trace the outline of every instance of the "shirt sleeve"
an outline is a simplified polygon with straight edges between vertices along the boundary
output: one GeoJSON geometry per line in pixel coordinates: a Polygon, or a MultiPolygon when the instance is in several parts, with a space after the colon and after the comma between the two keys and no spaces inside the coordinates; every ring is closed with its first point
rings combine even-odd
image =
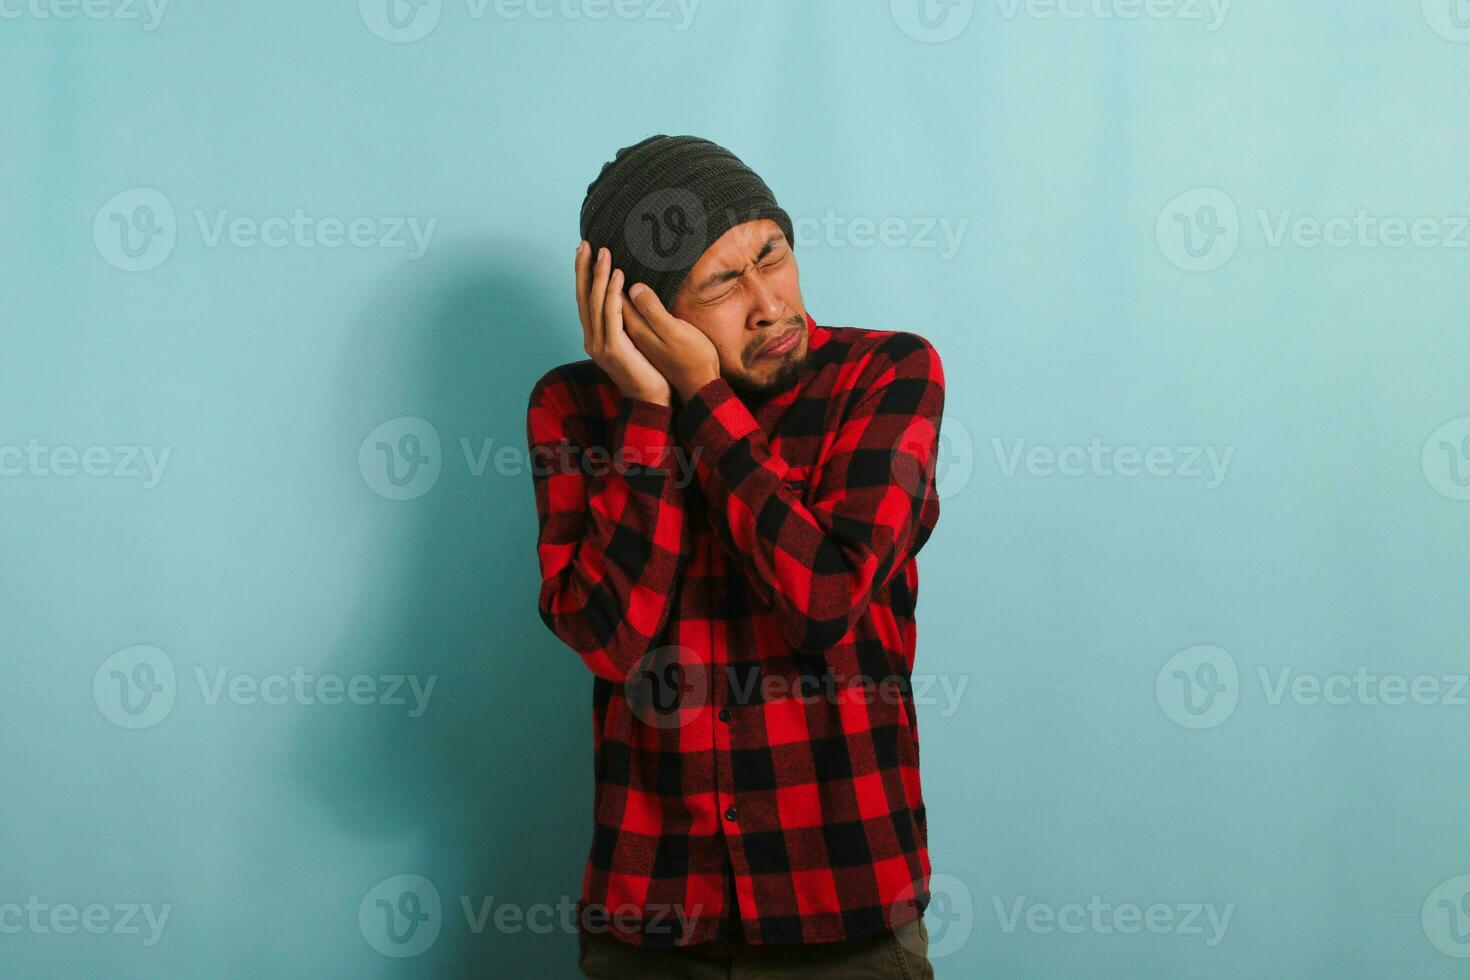
{"type": "Polygon", "coordinates": [[[570,390],[552,372],[536,384],[528,404],[527,433],[539,526],[537,549],[541,578],[538,606],[542,620],[553,633],[577,652],[595,675],[620,683],[626,680],[664,628],[669,616],[682,559],[685,518],[683,492],[673,473],[672,407],[653,402],[623,398],[603,451],[581,443],[583,429],[570,390]]]}
{"type": "Polygon", "coordinates": [[[877,346],[852,395],[809,502],[783,482],[789,467],[773,453],[763,430],[723,377],[708,383],[686,401],[675,416],[675,433],[690,446],[713,528],[742,565],[755,590],[772,609],[782,632],[795,649],[819,654],[840,642],[902,565],[922,547],[937,520],[939,504],[933,479],[944,397],[944,378],[939,354],[926,340],[912,333],[895,332],[877,346]]]}

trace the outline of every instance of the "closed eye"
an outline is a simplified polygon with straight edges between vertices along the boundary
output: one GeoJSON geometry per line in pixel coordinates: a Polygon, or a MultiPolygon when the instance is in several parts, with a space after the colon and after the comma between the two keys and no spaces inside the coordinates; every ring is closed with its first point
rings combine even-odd
{"type": "MultiPolygon", "coordinates": [[[[722,301],[731,295],[739,285],[741,279],[733,279],[731,287],[716,295],[699,301],[704,304],[714,304],[722,301]]],[[[766,270],[775,268],[785,261],[790,252],[784,251],[768,261],[760,265],[759,269],[766,270]]]]}

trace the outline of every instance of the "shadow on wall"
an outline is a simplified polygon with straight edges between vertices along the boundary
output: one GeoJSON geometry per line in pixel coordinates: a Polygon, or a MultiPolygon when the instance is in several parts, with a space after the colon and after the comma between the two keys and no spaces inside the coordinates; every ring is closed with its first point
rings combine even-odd
{"type": "Polygon", "coordinates": [[[497,929],[493,912],[505,904],[558,906],[579,896],[592,828],[591,672],[539,620],[534,489],[526,466],[525,409],[532,386],[550,366],[585,357],[571,294],[570,263],[528,254],[520,242],[494,241],[445,246],[433,262],[388,275],[355,324],[337,384],[343,467],[355,483],[344,498],[365,509],[361,524],[374,529],[359,555],[359,600],[325,669],[342,676],[400,674],[438,677],[421,717],[410,717],[415,697],[405,683],[403,707],[372,706],[306,713],[294,745],[292,771],[349,832],[369,839],[418,840],[421,856],[404,864],[386,847],[383,865],[363,867],[358,893],[343,897],[342,925],[358,941],[357,904],[379,882],[399,874],[423,874],[438,890],[443,914],[438,939],[416,958],[384,959],[383,975],[454,977],[573,974],[578,941],[563,927],[497,929]],[[440,437],[442,469],[429,490],[413,499],[387,499],[357,469],[358,446],[377,425],[400,416],[422,416],[440,437]],[[479,930],[467,919],[462,895],[477,918],[492,897],[491,915],[479,930]],[[496,463],[495,450],[514,446],[512,464],[496,463]]]}

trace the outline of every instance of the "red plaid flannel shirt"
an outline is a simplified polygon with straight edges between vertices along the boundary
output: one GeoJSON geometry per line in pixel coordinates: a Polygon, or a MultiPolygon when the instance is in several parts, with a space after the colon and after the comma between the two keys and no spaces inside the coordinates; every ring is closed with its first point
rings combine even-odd
{"type": "Polygon", "coordinates": [[[609,933],[632,945],[663,947],[728,939],[736,917],[746,944],[813,943],[865,937],[919,918],[928,903],[930,870],[911,674],[915,656],[916,555],[936,524],[939,506],[932,479],[945,391],[940,357],[930,343],[913,333],[819,326],[808,313],[809,368],[793,388],[747,407],[722,377],[673,407],[626,398],[591,359],[552,368],[532,389],[527,423],[539,524],[540,615],[593,672],[594,832],[578,908],[579,929],[609,933]]]}

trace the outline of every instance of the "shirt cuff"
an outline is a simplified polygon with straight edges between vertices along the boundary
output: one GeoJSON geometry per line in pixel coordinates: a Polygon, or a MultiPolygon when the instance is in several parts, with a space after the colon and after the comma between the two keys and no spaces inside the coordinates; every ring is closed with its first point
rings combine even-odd
{"type": "Polygon", "coordinates": [[[649,469],[672,469],[670,454],[674,441],[672,426],[673,412],[672,406],[646,400],[624,397],[619,408],[618,429],[613,448],[614,464],[623,463],[649,469]]]}
{"type": "Polygon", "coordinates": [[[700,464],[714,468],[727,449],[761,427],[726,380],[721,376],[707,383],[686,400],[675,416],[674,425],[677,435],[692,447],[700,447],[700,464]]]}

